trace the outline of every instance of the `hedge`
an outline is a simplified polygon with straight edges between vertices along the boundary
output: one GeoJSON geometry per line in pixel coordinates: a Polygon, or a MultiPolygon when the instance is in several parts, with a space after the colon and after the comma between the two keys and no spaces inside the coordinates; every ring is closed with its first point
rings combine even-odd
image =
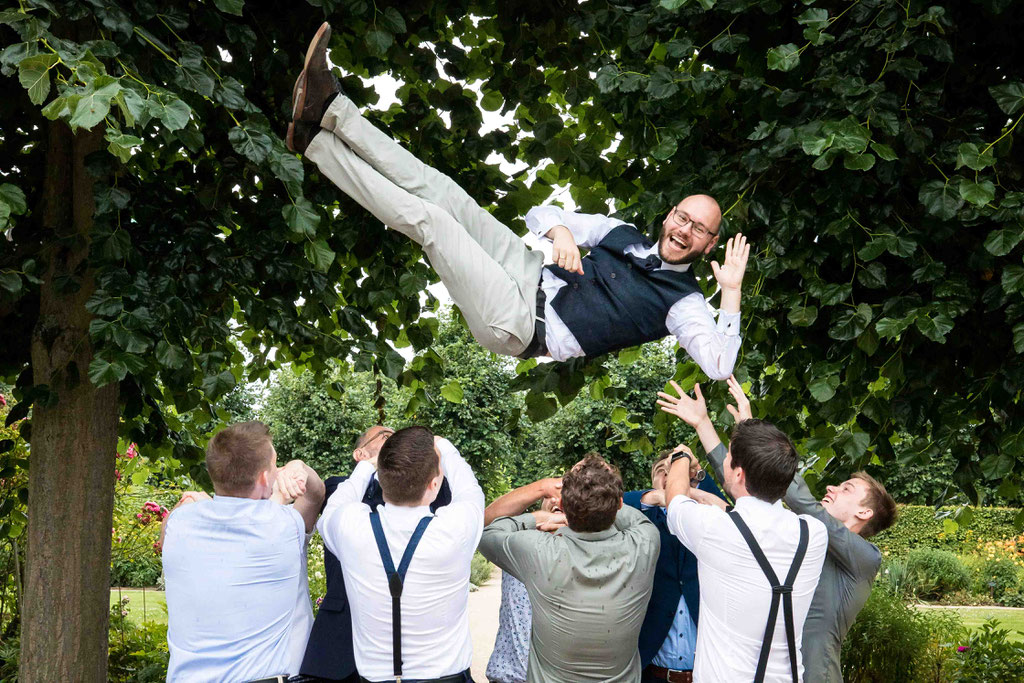
{"type": "MultiPolygon", "coordinates": [[[[974,551],[979,543],[1012,539],[1021,533],[1013,522],[1023,511],[1018,508],[990,507],[972,509],[973,519],[969,525],[960,525],[952,534],[944,529],[944,519],[936,519],[936,509],[930,506],[900,505],[896,523],[889,529],[872,539],[886,555],[902,555],[913,548],[930,547],[960,553],[974,551]]],[[[941,512],[950,513],[957,508],[940,508],[941,512]]]]}

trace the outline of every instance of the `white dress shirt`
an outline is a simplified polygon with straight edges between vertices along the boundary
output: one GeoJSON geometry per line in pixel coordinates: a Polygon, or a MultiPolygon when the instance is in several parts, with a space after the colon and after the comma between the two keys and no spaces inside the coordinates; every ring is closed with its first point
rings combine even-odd
{"type": "Polygon", "coordinates": [[[212,500],[181,506],[168,517],[162,558],[166,584],[169,652],[168,681],[248,681],[276,675],[298,673],[313,620],[306,569],[306,549],[309,536],[301,515],[292,508],[267,500],[215,496],[212,500]]]}
{"type": "MultiPolygon", "coordinates": [[[[447,476],[452,494],[451,504],[440,508],[424,533],[408,567],[401,600],[403,675],[411,679],[434,678],[460,673],[471,665],[472,649],[467,608],[471,559],[481,536],[483,526],[484,496],[469,465],[449,441],[442,439],[438,441],[443,475],[447,476]]],[[[351,611],[355,661],[360,675],[372,681],[393,680],[392,605],[387,576],[376,544],[369,517],[371,508],[360,501],[375,470],[369,462],[361,462],[330,498],[317,526],[327,548],[338,557],[344,572],[345,585],[351,611]]],[[[386,504],[378,508],[384,533],[396,568],[419,521],[430,514],[429,506],[411,507],[386,504]]]]}
{"type": "MultiPolygon", "coordinates": [[[[717,324],[702,293],[696,292],[682,298],[669,309],[665,327],[711,379],[726,379],[732,372],[741,342],[739,331],[740,314],[720,312],[717,324]]],[[[547,205],[530,209],[525,218],[527,227],[539,238],[547,239],[546,234],[554,226],[563,225],[569,229],[579,247],[588,248],[596,246],[612,230],[625,222],[604,215],[584,214],[566,211],[556,206],[547,205]]],[[[541,286],[547,298],[545,306],[546,342],[550,357],[558,362],[585,354],[575,337],[553,308],[552,303],[557,292],[567,283],[546,267],[542,275],[541,286]]],[[[657,243],[648,249],[640,243],[626,247],[625,252],[641,259],[658,254],[657,243]]],[[[689,268],[689,264],[671,264],[662,262],[661,269],[683,272],[689,268]]]]}
{"type": "MultiPolygon", "coordinates": [[[[771,586],[735,524],[725,511],[715,506],[702,505],[684,495],[678,495],[668,504],[668,528],[697,557],[700,586],[700,616],[693,676],[696,683],[749,683],[754,677],[767,623],[772,595],[771,586]]],[[[780,581],[786,579],[799,542],[799,519],[806,519],[809,529],[809,544],[792,591],[794,625],[799,675],[803,679],[803,666],[800,654],[803,625],[819,579],[829,540],[824,524],[809,515],[798,515],[782,507],[781,501],[772,504],[750,496],[738,498],[735,508],[747,524],[780,581]]],[[[792,683],[792,677],[783,610],[780,604],[765,677],[765,683],[792,683]]]]}

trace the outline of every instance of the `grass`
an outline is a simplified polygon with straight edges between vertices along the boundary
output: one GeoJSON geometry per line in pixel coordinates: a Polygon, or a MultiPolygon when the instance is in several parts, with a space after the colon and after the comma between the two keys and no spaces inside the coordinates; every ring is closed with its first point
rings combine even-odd
{"type": "Polygon", "coordinates": [[[166,599],[163,591],[152,589],[121,589],[113,588],[110,593],[110,606],[114,605],[122,598],[129,598],[128,606],[129,618],[138,623],[152,623],[167,624],[167,616],[166,599]]]}
{"type": "Polygon", "coordinates": [[[988,619],[995,619],[1000,622],[999,627],[1010,630],[1009,640],[1016,642],[1024,642],[1024,608],[1010,609],[1006,608],[978,607],[934,607],[930,609],[954,609],[962,616],[964,625],[971,630],[978,630],[988,619]]]}

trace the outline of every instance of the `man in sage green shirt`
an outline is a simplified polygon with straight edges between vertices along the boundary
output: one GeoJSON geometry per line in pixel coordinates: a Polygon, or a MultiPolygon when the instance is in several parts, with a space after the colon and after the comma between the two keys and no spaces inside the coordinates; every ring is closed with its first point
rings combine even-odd
{"type": "Polygon", "coordinates": [[[640,681],[641,668],[637,642],[651,593],[660,544],[659,530],[639,511],[622,505],[623,484],[618,470],[594,453],[577,463],[561,481],[561,514],[542,512],[519,514],[549,491],[557,491],[550,479],[520,488],[493,502],[484,517],[495,517],[495,511],[518,516],[497,518],[485,528],[478,550],[489,560],[524,583],[529,594],[533,612],[527,683],[628,682],[640,681]]]}
{"type": "MultiPolygon", "coordinates": [[[[796,474],[783,500],[794,513],[813,516],[825,524],[828,534],[828,547],[820,578],[805,621],[802,636],[802,656],[805,670],[803,679],[811,683],[842,683],[841,652],[843,640],[869,597],[874,578],[880,568],[881,554],[878,548],[866,539],[889,527],[895,521],[896,505],[882,484],[865,472],[857,472],[839,486],[828,486],[826,496],[820,501],[815,499],[800,474],[796,474]]],[[[695,428],[719,481],[723,478],[724,463],[728,453],[710,420],[699,385],[695,386],[695,398],[691,399],[673,382],[678,398],[661,392],[659,403],[664,411],[675,415],[695,428]]],[[[729,377],[729,390],[738,406],[727,406],[737,423],[752,417],[750,403],[737,379],[729,377]]]]}

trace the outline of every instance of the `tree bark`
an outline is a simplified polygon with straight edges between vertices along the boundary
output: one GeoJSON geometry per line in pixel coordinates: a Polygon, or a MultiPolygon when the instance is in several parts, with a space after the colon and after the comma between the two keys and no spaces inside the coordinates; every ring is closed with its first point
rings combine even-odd
{"type": "Polygon", "coordinates": [[[116,383],[98,389],[88,380],[87,371],[93,356],[88,330],[91,315],[84,306],[96,287],[88,260],[90,231],[94,212],[93,180],[84,167],[85,156],[103,147],[103,126],[73,134],[64,122],[49,123],[47,165],[39,228],[51,233],[46,273],[41,287],[39,317],[32,335],[31,352],[34,385],[46,384],[57,399],[35,403],[32,414],[29,489],[29,512],[20,663],[20,681],[106,681],[109,610],[109,566],[114,489],[114,469],[118,424],[118,387],[116,383]]]}

